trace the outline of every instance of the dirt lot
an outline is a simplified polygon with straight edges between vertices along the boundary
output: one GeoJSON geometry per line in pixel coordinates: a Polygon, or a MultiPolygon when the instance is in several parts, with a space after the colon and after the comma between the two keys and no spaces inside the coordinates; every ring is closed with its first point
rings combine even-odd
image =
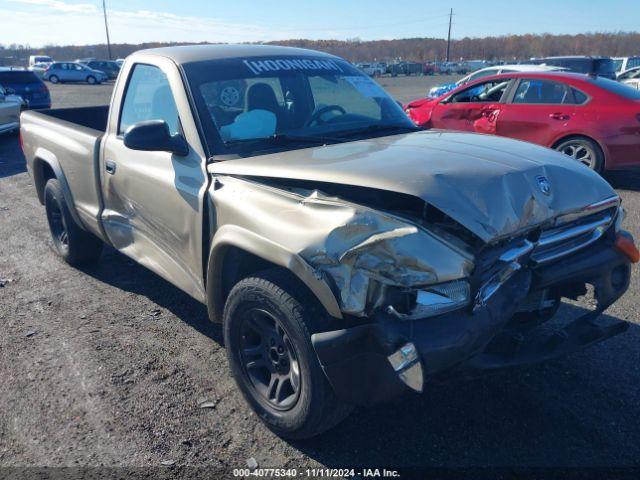
{"type": "MultiPolygon", "coordinates": [[[[159,472],[221,476],[254,457],[260,466],[284,467],[415,466],[452,467],[486,466],[553,467],[640,467],[640,293],[637,267],[629,293],[606,312],[612,317],[634,322],[627,333],[564,359],[471,381],[428,386],[424,396],[408,396],[391,405],[358,410],[335,430],[311,441],[288,443],[271,434],[249,410],[230,379],[219,327],[208,322],[204,307],[157,276],[110,249],[96,266],[80,271],[67,266],[54,255],[42,208],[38,203],[15,137],[0,137],[0,315],[4,331],[0,337],[0,467],[63,466],[153,467],[162,470],[134,470],[141,477],[155,478],[159,472]],[[198,408],[202,401],[212,401],[213,408],[198,408]]],[[[640,239],[640,173],[623,173],[607,177],[622,196],[628,212],[626,226],[640,239]]],[[[51,88],[55,107],[107,103],[112,86],[62,85],[51,88]]],[[[380,82],[402,102],[421,96],[430,85],[445,78],[384,78],[380,82]]],[[[582,306],[564,305],[559,315],[573,315],[582,311],[582,306]]]]}

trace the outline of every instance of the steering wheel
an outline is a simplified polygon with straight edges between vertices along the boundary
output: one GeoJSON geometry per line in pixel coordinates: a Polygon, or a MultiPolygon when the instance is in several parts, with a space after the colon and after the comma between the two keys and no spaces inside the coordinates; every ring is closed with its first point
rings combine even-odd
{"type": "Polygon", "coordinates": [[[347,114],[346,113],[345,109],[339,105],[330,105],[323,107],[313,113],[311,117],[305,124],[306,127],[310,127],[315,123],[322,124],[326,123],[320,118],[326,113],[332,111],[336,111],[343,115],[347,114]]]}

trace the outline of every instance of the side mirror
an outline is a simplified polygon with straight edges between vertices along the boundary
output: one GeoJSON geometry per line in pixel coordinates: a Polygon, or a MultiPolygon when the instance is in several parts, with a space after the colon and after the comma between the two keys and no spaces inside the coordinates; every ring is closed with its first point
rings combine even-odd
{"type": "Polygon", "coordinates": [[[147,151],[164,151],[173,153],[179,156],[186,156],[189,152],[189,148],[187,143],[183,136],[179,134],[171,135],[168,125],[164,120],[150,120],[137,123],[129,127],[124,134],[124,145],[132,150],[147,151]]]}

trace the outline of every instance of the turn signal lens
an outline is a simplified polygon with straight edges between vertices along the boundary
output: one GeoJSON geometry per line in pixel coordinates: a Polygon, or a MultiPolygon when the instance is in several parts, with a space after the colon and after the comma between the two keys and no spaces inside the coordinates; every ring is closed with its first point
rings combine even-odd
{"type": "Polygon", "coordinates": [[[615,246],[620,252],[624,254],[629,258],[632,263],[638,263],[640,260],[640,252],[634,243],[633,239],[628,235],[623,234],[619,233],[616,238],[615,246]]]}

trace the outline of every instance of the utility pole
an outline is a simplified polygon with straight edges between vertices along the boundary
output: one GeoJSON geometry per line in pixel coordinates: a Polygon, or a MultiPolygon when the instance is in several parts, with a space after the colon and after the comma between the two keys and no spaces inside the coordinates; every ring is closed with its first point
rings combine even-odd
{"type": "Polygon", "coordinates": [[[112,56],[110,40],[108,25],[106,8],[105,1],[106,0],[102,0],[103,11],[104,15],[104,19],[106,35],[108,51],[109,60],[112,60],[112,56]]]}
{"type": "Polygon", "coordinates": [[[450,58],[450,50],[451,36],[452,20],[453,10],[451,7],[450,14],[449,25],[447,43],[446,57],[446,61],[449,62],[450,58]]]}

